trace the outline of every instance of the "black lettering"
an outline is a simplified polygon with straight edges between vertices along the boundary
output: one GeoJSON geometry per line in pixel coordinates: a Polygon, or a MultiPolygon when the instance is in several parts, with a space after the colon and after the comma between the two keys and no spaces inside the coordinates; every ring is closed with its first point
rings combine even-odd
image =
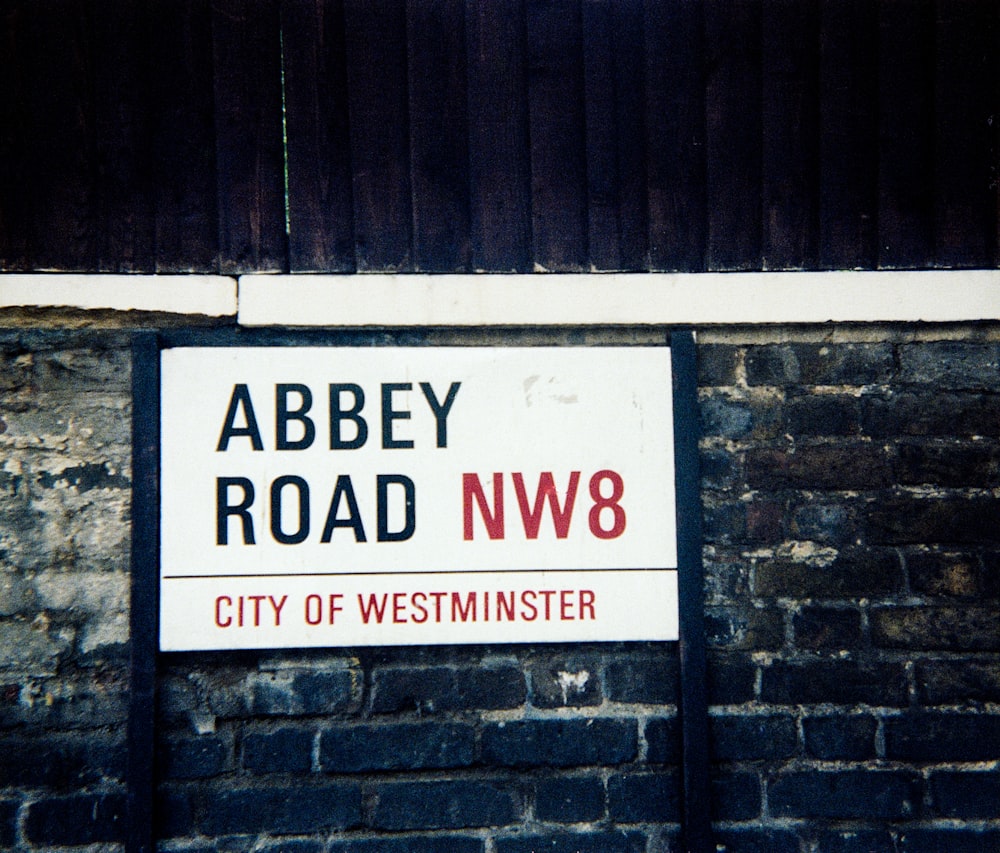
{"type": "Polygon", "coordinates": [[[276,384],[276,450],[304,450],[311,446],[315,437],[315,427],[313,421],[307,415],[312,405],[312,395],[310,389],[302,384],[276,384]],[[294,420],[300,422],[303,428],[303,438],[293,440],[288,438],[288,422],[294,420]],[[290,393],[297,393],[301,398],[301,406],[297,409],[288,409],[288,398],[290,393]]]}
{"type": "Polygon", "coordinates": [[[250,437],[253,451],[263,451],[263,445],[253,408],[247,384],[236,384],[234,388],[230,401],[223,429],[217,447],[217,452],[227,451],[230,438],[243,436],[250,437]],[[242,405],[246,427],[236,427],[235,422],[237,411],[242,405]]]}
{"type": "Polygon", "coordinates": [[[272,535],[276,541],[282,544],[297,544],[303,542],[309,534],[309,488],[307,483],[303,478],[292,475],[278,477],[271,485],[270,496],[270,523],[272,535]],[[288,534],[284,532],[281,525],[282,519],[282,491],[287,486],[293,486],[297,489],[299,499],[298,503],[299,515],[298,529],[293,533],[288,534]]]}
{"type": "Polygon", "coordinates": [[[360,414],[365,402],[365,395],[363,390],[359,385],[352,383],[330,383],[329,388],[330,414],[330,450],[351,449],[357,449],[364,445],[368,436],[368,429],[367,422],[360,414]],[[354,422],[356,429],[356,436],[352,439],[343,439],[341,435],[341,422],[346,419],[354,422]],[[340,396],[342,392],[347,392],[353,395],[354,403],[353,408],[341,409],[340,396]]]}
{"type": "Polygon", "coordinates": [[[407,410],[394,410],[392,406],[392,395],[394,391],[408,391],[412,389],[412,383],[383,383],[381,387],[382,405],[382,443],[384,449],[404,449],[413,448],[414,444],[412,440],[398,439],[393,439],[393,420],[409,420],[412,414],[407,410]]]}
{"type": "Polygon", "coordinates": [[[412,537],[415,529],[415,489],[413,481],[404,475],[377,475],[377,482],[378,542],[393,541],[404,541],[412,537]],[[388,487],[393,484],[403,486],[405,497],[405,520],[404,527],[398,531],[388,531],[388,487]]]}
{"type": "Polygon", "coordinates": [[[340,475],[337,479],[321,539],[321,543],[330,543],[335,528],[342,527],[353,528],[356,542],[366,542],[367,540],[351,479],[349,475],[340,475]],[[341,499],[346,500],[349,513],[349,517],[343,519],[337,518],[341,499]]]}
{"type": "Polygon", "coordinates": [[[228,545],[228,518],[234,515],[240,518],[244,544],[255,544],[253,521],[248,508],[253,504],[255,493],[253,485],[249,479],[241,477],[218,477],[217,482],[217,545],[228,545]],[[228,502],[228,492],[230,487],[243,488],[243,498],[241,502],[234,505],[228,502]]]}
{"type": "Polygon", "coordinates": [[[452,382],[443,404],[439,402],[429,382],[420,382],[420,386],[436,419],[437,437],[437,447],[442,448],[447,447],[447,418],[461,384],[460,382],[452,382]]]}

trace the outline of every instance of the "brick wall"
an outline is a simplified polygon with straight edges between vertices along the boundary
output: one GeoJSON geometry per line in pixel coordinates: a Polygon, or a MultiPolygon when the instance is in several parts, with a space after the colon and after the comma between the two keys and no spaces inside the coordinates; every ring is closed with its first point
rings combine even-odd
{"type": "MultiPolygon", "coordinates": [[[[1000,849],[1000,327],[906,327],[716,329],[699,337],[713,815],[716,841],[724,851],[950,853],[1000,849]]],[[[157,744],[159,849],[169,851],[268,851],[272,853],[649,853],[678,850],[680,801],[677,647],[670,644],[460,647],[168,656],[161,661],[157,744]]],[[[129,559],[130,359],[127,330],[0,331],[0,848],[117,850],[124,835],[129,559]]]]}

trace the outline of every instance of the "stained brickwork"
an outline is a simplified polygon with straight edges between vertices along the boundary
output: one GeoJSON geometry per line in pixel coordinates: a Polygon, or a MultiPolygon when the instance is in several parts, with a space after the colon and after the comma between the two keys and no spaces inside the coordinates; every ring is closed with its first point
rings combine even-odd
{"type": "MultiPolygon", "coordinates": [[[[727,853],[954,853],[1000,851],[1000,329],[988,327],[707,330],[698,346],[713,819],[716,844],[727,853]]],[[[158,683],[156,832],[163,851],[266,851],[273,853],[659,853],[679,850],[681,804],[678,654],[672,644],[585,644],[174,655],[162,658],[158,683]]],[[[121,850],[125,817],[130,481],[130,356],[126,331],[9,331],[0,333],[0,848],[22,851],[121,850]]]]}

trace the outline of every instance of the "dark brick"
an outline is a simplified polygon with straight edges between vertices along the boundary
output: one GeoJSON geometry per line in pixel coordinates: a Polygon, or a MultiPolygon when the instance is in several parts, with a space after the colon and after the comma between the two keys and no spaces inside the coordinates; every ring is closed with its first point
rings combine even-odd
{"type": "Polygon", "coordinates": [[[120,740],[89,734],[55,734],[36,737],[20,736],[0,739],[0,787],[43,787],[61,790],[79,788],[106,778],[124,779],[126,762],[125,747],[120,740]]]}
{"type": "Polygon", "coordinates": [[[610,662],[607,666],[605,674],[605,692],[608,700],[616,702],[650,704],[676,704],[678,698],[679,682],[679,661],[677,656],[664,654],[655,658],[645,658],[633,656],[610,662]]]}
{"type": "Polygon", "coordinates": [[[908,554],[906,560],[912,590],[916,593],[929,596],[960,598],[976,598],[995,597],[994,584],[978,554],[966,552],[951,552],[929,551],[908,554]]]}
{"type": "Polygon", "coordinates": [[[644,732],[647,748],[647,762],[651,764],[675,764],[679,762],[681,757],[681,728],[679,719],[674,716],[664,718],[652,718],[646,721],[644,732]]]}
{"type": "Polygon", "coordinates": [[[870,615],[871,640],[877,647],[928,650],[983,651],[1000,649],[1000,627],[995,609],[984,607],[925,606],[921,607],[884,607],[873,609],[870,615]]]}
{"type": "Polygon", "coordinates": [[[830,565],[821,567],[777,559],[761,561],[755,569],[753,584],[754,594],[761,597],[813,598],[848,598],[881,596],[903,591],[904,577],[900,560],[893,550],[859,548],[843,549],[830,565]]]}
{"type": "Polygon", "coordinates": [[[747,508],[743,503],[732,503],[712,504],[706,501],[703,506],[703,533],[705,542],[723,544],[738,541],[742,541],[746,538],[747,508]]]}
{"type": "Polygon", "coordinates": [[[794,643],[798,648],[809,649],[854,649],[861,645],[861,616],[858,610],[817,606],[805,606],[792,616],[794,643]]]}
{"type": "Polygon", "coordinates": [[[1000,776],[994,771],[965,772],[941,771],[932,774],[930,780],[930,789],[935,811],[943,817],[971,819],[997,819],[1000,815],[1000,776]]]}
{"type": "Polygon", "coordinates": [[[11,800],[0,800],[0,846],[11,847],[14,845],[17,835],[17,818],[19,806],[18,802],[11,800]]]}
{"type": "Polygon", "coordinates": [[[605,792],[602,780],[594,777],[561,777],[541,780],[536,784],[535,805],[535,815],[538,820],[568,823],[591,822],[603,819],[605,811],[605,792]]]}
{"type": "Polygon", "coordinates": [[[251,685],[250,713],[254,715],[272,715],[276,716],[297,715],[317,715],[347,711],[356,701],[357,680],[358,674],[346,668],[327,672],[314,671],[262,673],[253,677],[251,685]]]}
{"type": "Polygon", "coordinates": [[[376,668],[372,678],[372,713],[395,713],[400,711],[419,710],[423,713],[473,709],[506,709],[522,706],[526,700],[527,688],[524,673],[517,666],[503,665],[491,667],[455,668],[450,667],[402,668],[376,668]]]}
{"type": "Polygon", "coordinates": [[[862,397],[862,422],[865,433],[874,437],[919,436],[980,436],[995,437],[1000,435],[1000,394],[946,393],[937,388],[919,392],[908,391],[883,393],[862,397]]]}
{"type": "Polygon", "coordinates": [[[381,725],[356,725],[333,728],[322,734],[320,744],[320,765],[322,770],[336,773],[402,769],[450,768],[470,765],[474,759],[475,729],[469,724],[424,722],[409,724],[381,725]]]}
{"type": "Polygon", "coordinates": [[[745,438],[752,432],[754,419],[750,404],[745,400],[733,399],[720,394],[714,394],[703,398],[699,402],[700,425],[702,435],[729,438],[745,438]]]}
{"type": "Polygon", "coordinates": [[[793,717],[785,715],[768,715],[754,714],[713,716],[709,718],[710,747],[713,758],[722,761],[741,761],[786,759],[795,753],[797,738],[796,722],[793,717]]]}
{"type": "Polygon", "coordinates": [[[732,386],[736,384],[737,370],[740,359],[740,348],[736,346],[720,344],[704,344],[698,346],[697,366],[699,387],[714,386],[732,386]]]}
{"type": "Polygon", "coordinates": [[[312,748],[315,737],[312,731],[294,728],[284,728],[272,732],[250,734],[246,736],[243,748],[243,765],[246,769],[260,773],[293,772],[308,772],[312,765],[312,748]]]}
{"type": "Polygon", "coordinates": [[[701,482],[703,489],[730,489],[742,483],[745,478],[745,474],[742,454],[736,453],[726,450],[702,450],[699,455],[701,482]]]}
{"type": "Polygon", "coordinates": [[[396,831],[410,829],[441,829],[504,825],[512,822],[517,815],[511,794],[489,783],[465,780],[436,781],[391,783],[377,786],[371,823],[374,828],[396,831]]]}
{"type": "Polygon", "coordinates": [[[749,593],[750,562],[740,554],[731,554],[714,547],[704,549],[703,563],[704,573],[705,601],[710,604],[723,604],[737,600],[745,600],[749,593]]]}
{"type": "Polygon", "coordinates": [[[892,834],[885,830],[860,829],[824,832],[819,837],[819,849],[825,853],[899,853],[899,848],[892,834]]]}
{"type": "Polygon", "coordinates": [[[125,839],[126,799],[125,794],[79,794],[41,800],[30,805],[25,823],[25,831],[28,841],[39,844],[64,845],[79,845],[106,842],[120,842],[125,839]]]}
{"type": "Polygon", "coordinates": [[[754,697],[757,670],[757,666],[747,653],[722,654],[717,653],[708,655],[707,679],[708,683],[707,687],[709,703],[713,705],[725,705],[740,704],[751,701],[754,697]]]}
{"type": "Polygon", "coordinates": [[[864,770],[834,771],[820,771],[811,770],[791,772],[781,775],[769,785],[768,802],[772,814],[781,817],[847,819],[899,819],[914,815],[921,802],[919,778],[915,774],[898,771],[864,770]]]}
{"type": "Polygon", "coordinates": [[[497,838],[494,842],[496,853],[644,853],[646,846],[645,836],[637,832],[613,831],[602,831],[594,833],[574,833],[522,836],[507,838],[497,838]]]}
{"type": "Polygon", "coordinates": [[[866,538],[873,544],[905,545],[910,544],[937,544],[1000,543],[1000,500],[993,498],[939,498],[894,496],[871,504],[866,513],[866,538]]]}
{"type": "Polygon", "coordinates": [[[1000,848],[1000,830],[993,828],[946,829],[926,828],[906,828],[901,835],[899,853],[996,853],[1000,848]]]}
{"type": "Polygon", "coordinates": [[[903,664],[894,662],[884,663],[861,663],[851,660],[828,659],[795,662],[777,661],[762,668],[761,700],[765,702],[781,704],[814,704],[827,703],[851,705],[861,703],[870,705],[903,706],[908,702],[907,680],[903,664]]]}
{"type": "Polygon", "coordinates": [[[714,833],[717,853],[800,853],[798,834],[792,831],[777,829],[764,829],[756,827],[742,827],[724,830],[719,830],[714,833]]]}
{"type": "Polygon", "coordinates": [[[922,703],[933,705],[942,704],[953,704],[971,701],[1000,703],[1000,661],[957,659],[918,662],[916,668],[916,679],[922,703]]]}
{"type": "Polygon", "coordinates": [[[212,777],[222,772],[226,765],[227,753],[227,746],[220,738],[213,736],[205,736],[196,738],[185,738],[168,741],[161,749],[160,753],[162,773],[166,779],[195,779],[212,777]]]}
{"type": "Polygon", "coordinates": [[[327,853],[327,849],[325,844],[321,842],[309,839],[287,839],[282,841],[269,844],[259,847],[255,847],[255,853],[299,853],[327,853]]]}
{"type": "Polygon", "coordinates": [[[903,444],[899,447],[898,478],[900,483],[910,485],[927,485],[943,487],[992,488],[1000,484],[1000,449],[996,445],[970,444],[957,444],[953,442],[947,444],[903,444]]]}
{"type": "Polygon", "coordinates": [[[833,544],[844,544],[855,541],[857,537],[857,523],[855,514],[849,506],[843,503],[817,502],[810,502],[799,505],[791,505],[788,510],[791,519],[790,528],[792,536],[797,539],[833,544]]]}
{"type": "Polygon", "coordinates": [[[204,834],[215,835],[266,832],[280,834],[308,833],[336,829],[346,829],[359,825],[361,820],[361,791],[357,784],[340,784],[312,787],[300,784],[287,787],[247,788],[223,790],[213,794],[201,827],[204,834]]]}
{"type": "Polygon", "coordinates": [[[786,419],[788,433],[794,437],[807,436],[839,436],[858,435],[861,430],[860,405],[858,400],[855,396],[825,394],[794,397],[786,401],[783,413],[786,419]]]}
{"type": "Polygon", "coordinates": [[[324,848],[330,853],[483,853],[485,842],[476,838],[452,835],[418,836],[408,835],[404,837],[389,837],[334,841],[329,848],[324,848]]]}
{"type": "Polygon", "coordinates": [[[908,344],[899,347],[900,381],[907,383],[930,385],[937,389],[970,390],[995,390],[1000,372],[1000,347],[996,344],[978,344],[961,341],[939,341],[908,344]]]}
{"type": "Polygon", "coordinates": [[[626,773],[612,776],[608,782],[608,808],[610,818],[617,823],[674,822],[680,819],[680,781],[678,773],[626,773]]]}
{"type": "Polygon", "coordinates": [[[531,665],[530,670],[532,687],[530,701],[533,706],[541,708],[576,707],[594,706],[602,703],[603,699],[599,667],[595,661],[572,658],[559,658],[537,662],[531,665]]]}
{"type": "Polygon", "coordinates": [[[747,383],[751,386],[778,386],[798,383],[800,379],[800,369],[795,350],[789,345],[768,345],[747,347],[745,358],[745,368],[747,383]]]}
{"type": "Polygon", "coordinates": [[[759,544],[777,543],[785,540],[785,520],[787,513],[786,505],[783,501],[769,500],[759,495],[754,495],[749,501],[741,504],[745,513],[745,537],[746,541],[759,544]]]}
{"type": "Polygon", "coordinates": [[[751,385],[863,385],[889,381],[894,371],[894,360],[891,345],[886,343],[870,344],[791,344],[748,347],[746,359],[747,382],[751,385]]]}
{"type": "Polygon", "coordinates": [[[803,719],[803,726],[806,752],[813,757],[825,760],[863,760],[875,758],[875,736],[878,722],[873,717],[854,715],[843,716],[827,716],[807,717],[803,719]]]}
{"type": "Polygon", "coordinates": [[[717,774],[711,781],[712,820],[739,821],[755,819],[760,816],[762,803],[761,785],[758,777],[754,773],[739,772],[728,774],[717,774]]]}
{"type": "Polygon", "coordinates": [[[154,835],[159,838],[171,838],[187,836],[194,834],[194,811],[188,789],[181,790],[161,787],[157,793],[154,814],[154,835]]]}
{"type": "Polygon", "coordinates": [[[1000,715],[936,712],[917,712],[885,720],[885,758],[907,761],[986,761],[1000,759],[1000,715]]]}
{"type": "Polygon", "coordinates": [[[635,721],[595,718],[563,720],[526,720],[488,724],[483,729],[481,741],[483,759],[487,764],[499,766],[524,767],[603,765],[615,765],[634,760],[637,753],[637,729],[635,721]]]}
{"type": "Polygon", "coordinates": [[[891,457],[883,447],[875,444],[853,441],[831,444],[809,445],[798,444],[793,448],[764,448],[748,450],[746,454],[747,480],[749,488],[773,491],[787,489],[812,490],[866,490],[883,488],[893,483],[895,479],[891,457]]]}
{"type": "Polygon", "coordinates": [[[705,620],[707,642],[714,647],[732,650],[777,650],[783,646],[785,637],[784,622],[784,612],[776,608],[733,608],[707,607],[705,620]]]}

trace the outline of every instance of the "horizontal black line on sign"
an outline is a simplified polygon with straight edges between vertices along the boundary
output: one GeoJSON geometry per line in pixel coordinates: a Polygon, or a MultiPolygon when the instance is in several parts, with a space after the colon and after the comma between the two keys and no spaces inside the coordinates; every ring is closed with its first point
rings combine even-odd
{"type": "Polygon", "coordinates": [[[534,574],[576,572],[646,572],[677,571],[677,567],[663,567],[661,568],[600,568],[530,569],[425,571],[374,572],[299,572],[277,573],[239,574],[171,575],[164,575],[161,580],[190,579],[226,579],[249,578],[305,577],[347,577],[362,576],[378,577],[408,575],[425,575],[429,576],[473,574],[491,575],[496,574],[534,574]]]}

